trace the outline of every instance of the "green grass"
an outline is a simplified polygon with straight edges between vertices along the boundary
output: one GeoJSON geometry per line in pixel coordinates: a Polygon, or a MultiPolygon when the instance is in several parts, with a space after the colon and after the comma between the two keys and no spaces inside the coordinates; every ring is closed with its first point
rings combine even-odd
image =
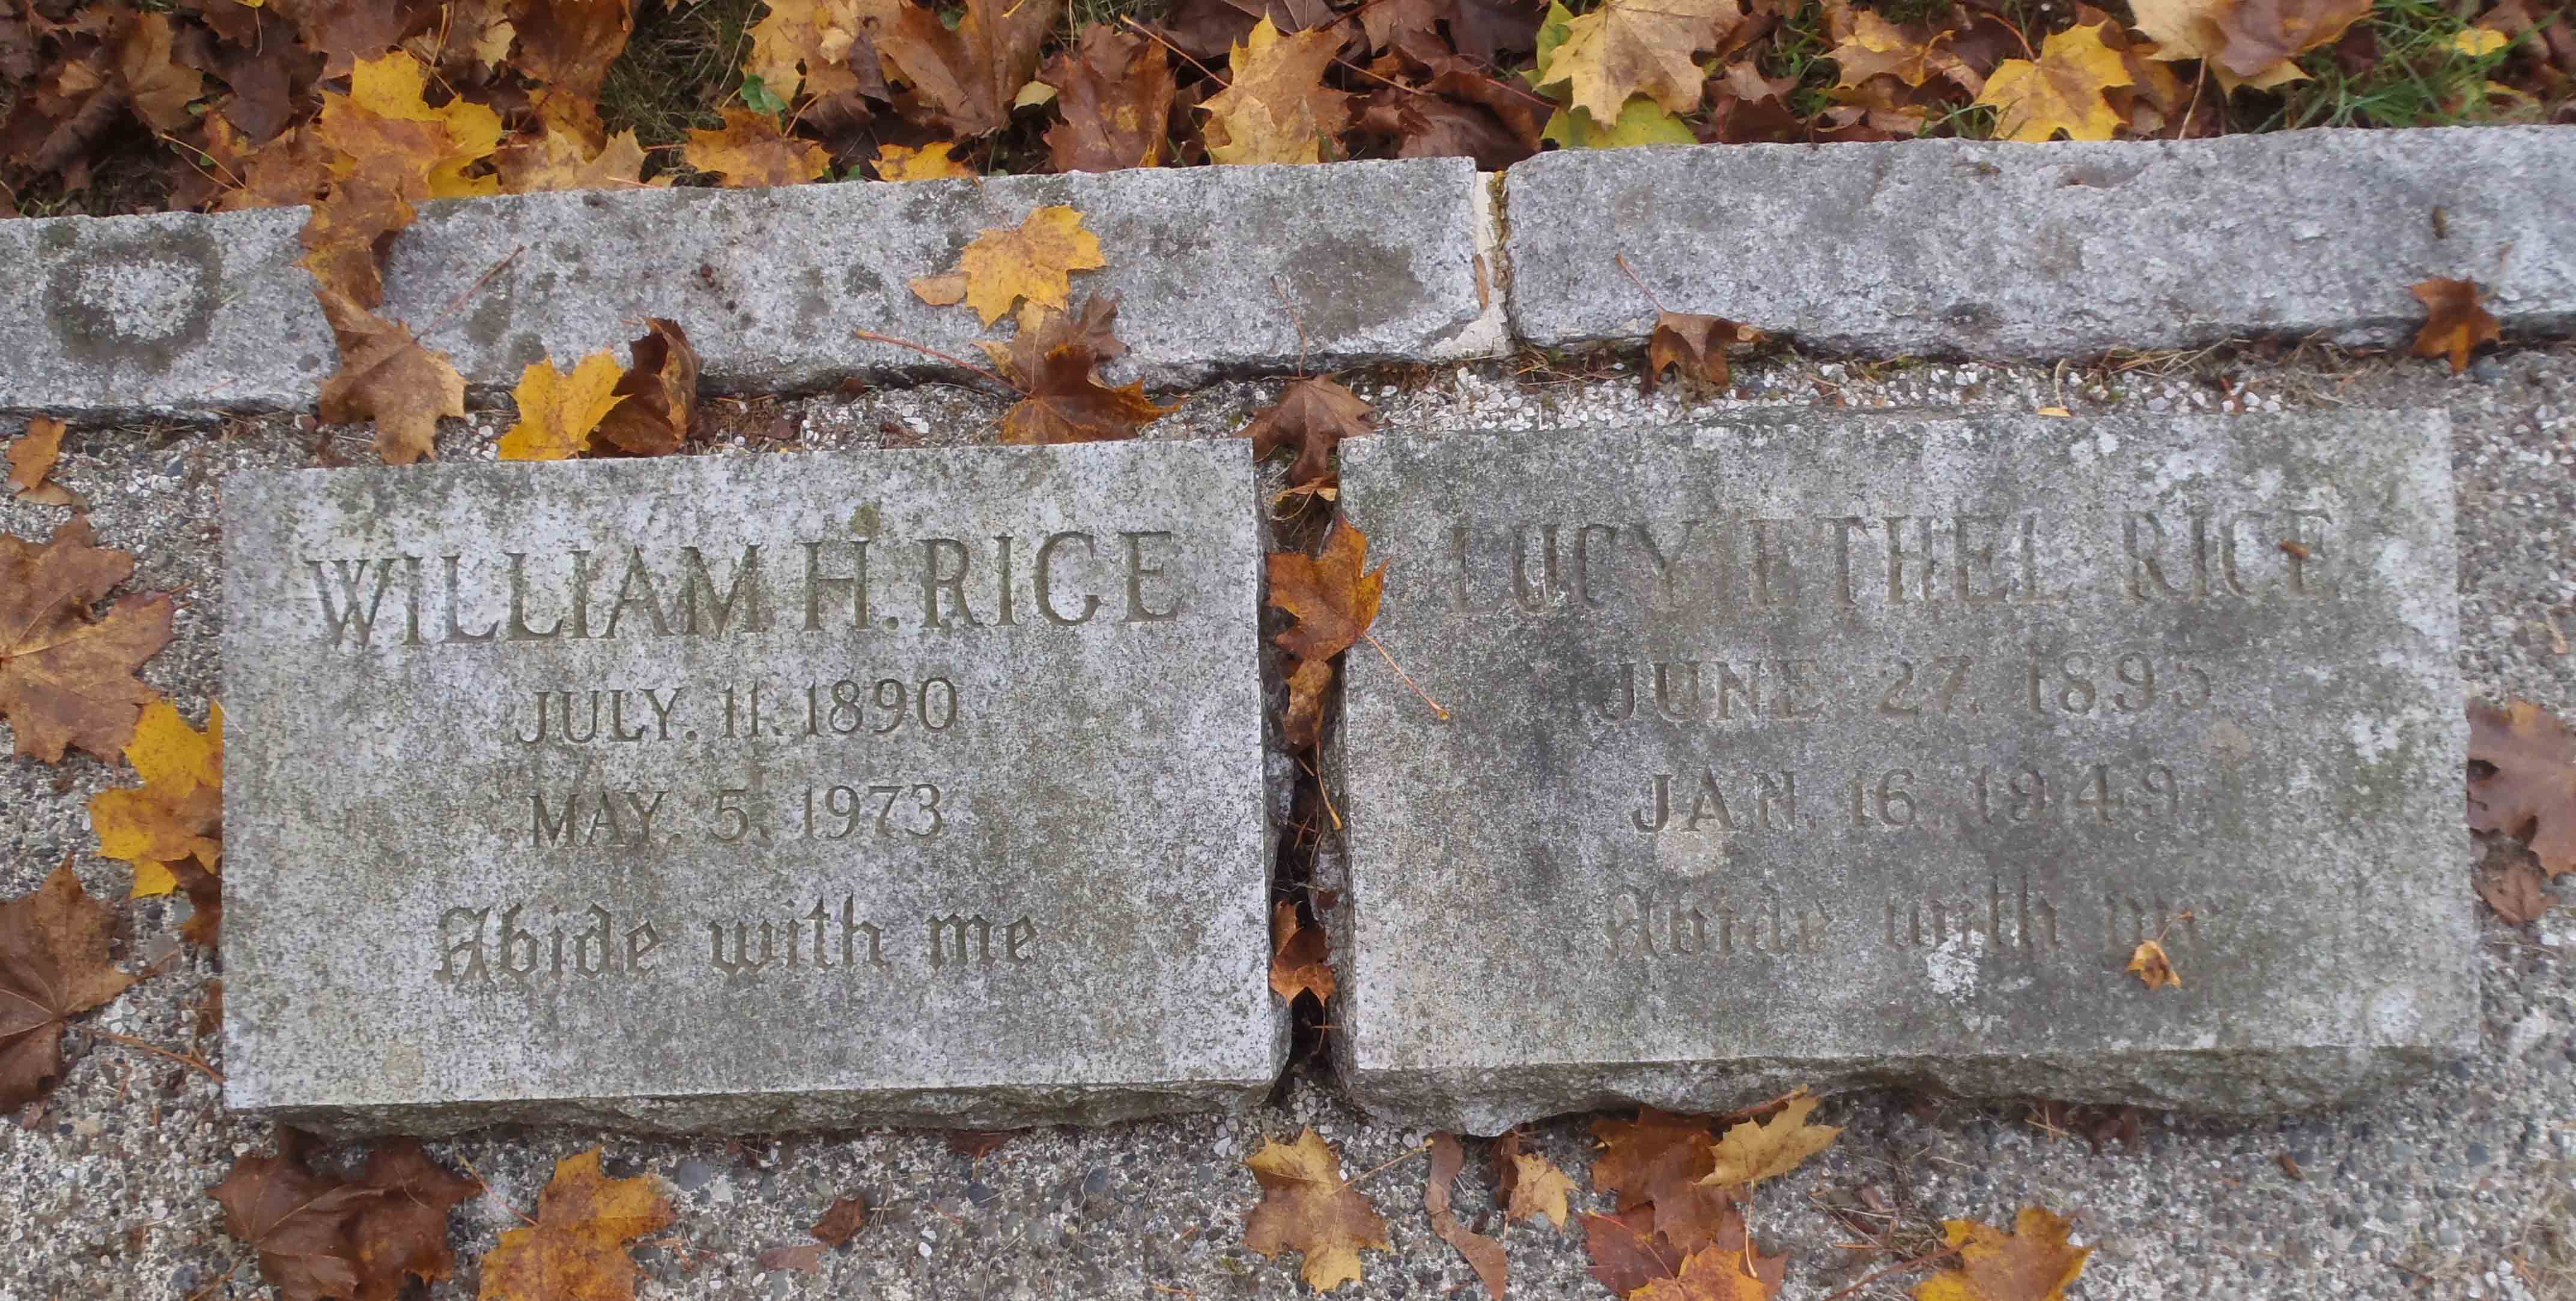
{"type": "Polygon", "coordinates": [[[732,99],[740,82],[740,65],[749,47],[748,29],[767,11],[758,0],[642,0],[637,9],[636,25],[625,51],[611,66],[600,95],[600,114],[611,132],[632,128],[647,149],[677,145],[689,129],[717,126],[716,108],[732,99]]]}
{"type": "Polygon", "coordinates": [[[2299,61],[2312,79],[2281,88],[2279,110],[2252,126],[2256,130],[2324,126],[2410,127],[2448,125],[2494,120],[2482,87],[2513,52],[2512,45],[2483,56],[2462,53],[2451,42],[2471,25],[2435,0],[2380,0],[2373,15],[2364,21],[2376,36],[2381,54],[2376,64],[2360,76],[2349,76],[2331,50],[2314,51],[2299,61]]]}
{"type": "Polygon", "coordinates": [[[1796,79],[1798,84],[1788,97],[1791,109],[1801,117],[1813,117],[1834,105],[1830,92],[1840,73],[1829,52],[1834,44],[1829,35],[1821,5],[1810,1],[1788,18],[1772,34],[1769,47],[1760,57],[1757,64],[1764,77],[1796,79]]]}

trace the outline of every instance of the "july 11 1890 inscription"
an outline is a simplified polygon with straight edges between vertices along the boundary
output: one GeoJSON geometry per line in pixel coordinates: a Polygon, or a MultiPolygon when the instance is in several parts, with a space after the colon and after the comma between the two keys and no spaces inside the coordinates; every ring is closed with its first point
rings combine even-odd
{"type": "Polygon", "coordinates": [[[1701,427],[1346,443],[1343,504],[1392,571],[1374,633],[1427,693],[1454,706],[1444,723],[1374,656],[1351,656],[1340,763],[1351,860],[1342,927],[1341,1067],[1366,1106],[1411,1122],[1488,1133],[1537,1115],[1634,1099],[1687,1111],[1725,1110],[1798,1086],[1884,1081],[2233,1112],[2325,1102],[2458,1049],[2476,1010],[2459,789],[2464,755],[2446,423],[2437,412],[2316,419],[1768,418],[1701,427]],[[2149,939],[2168,952],[2181,984],[2151,989],[2124,968],[2149,939]]]}
{"type": "Polygon", "coordinates": [[[241,474],[226,481],[227,1099],[325,1128],[436,1131],[511,1119],[734,1130],[869,1123],[999,1126],[1249,1104],[1272,1083],[1285,1042],[1264,981],[1268,836],[1263,806],[1253,482],[1240,446],[1215,442],[241,474]]]}

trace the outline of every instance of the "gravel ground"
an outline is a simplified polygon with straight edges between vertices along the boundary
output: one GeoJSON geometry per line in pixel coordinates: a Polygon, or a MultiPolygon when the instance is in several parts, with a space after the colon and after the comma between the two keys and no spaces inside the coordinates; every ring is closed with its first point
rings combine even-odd
{"type": "MultiPolygon", "coordinates": [[[[2134,1141],[2103,1145],[2044,1126],[2035,1107],[1862,1093],[1829,1100],[1818,1118],[1849,1127],[1835,1148],[1760,1191],[1752,1220],[1765,1249],[1791,1251],[1787,1299],[1901,1297],[1919,1272],[1853,1286],[1936,1238],[1947,1216],[2006,1223],[2027,1202],[2078,1215],[2077,1240],[2099,1247],[2072,1297],[2576,1297],[2576,967],[2561,953],[2576,931],[2564,909],[2533,927],[2505,927],[2480,907],[2485,1027],[2477,1055],[2364,1107],[2250,1123],[2146,1114],[2134,1141]]],[[[1386,1214],[1396,1249],[1368,1255],[1363,1298],[1474,1296],[1474,1276],[1432,1233],[1421,1207],[1423,1136],[1369,1122],[1302,1066],[1268,1106],[1246,1116],[1033,1131],[974,1159],[932,1134],[873,1133],[666,1141],[579,1130],[493,1130],[430,1145],[433,1155],[488,1182],[451,1220],[461,1271],[431,1297],[473,1296],[478,1259],[533,1206],[555,1160],[604,1143],[610,1174],[657,1173],[673,1184],[677,1221],[639,1250],[645,1298],[1283,1298],[1302,1293],[1293,1257],[1267,1262],[1241,1247],[1241,1222],[1258,1193],[1240,1162],[1265,1137],[1318,1128],[1386,1214]],[[811,1273],[759,1267],[764,1249],[795,1243],[832,1200],[855,1191],[878,1208],[861,1235],[811,1273]]],[[[2264,349],[2136,359],[2122,367],[1830,362],[1776,354],[1740,364],[1734,394],[1636,394],[1635,358],[1545,359],[1349,376],[1392,430],[1659,422],[1745,406],[2167,412],[2440,405],[2453,411],[2463,563],[2461,663],[2472,693],[2576,712],[2576,574],[2576,346],[2557,343],[2490,357],[2456,380],[2436,363],[2264,349]]],[[[254,1262],[203,1194],[240,1154],[269,1150],[270,1128],[226,1116],[212,1081],[197,1069],[74,1030],[62,1087],[0,1129],[0,1301],[265,1297],[254,1262]]],[[[217,686],[216,486],[231,469],[366,456],[358,431],[312,431],[284,418],[211,426],[76,429],[56,478],[88,498],[101,538],[140,555],[139,587],[178,590],[177,637],[143,675],[199,720],[217,686]]],[[[719,401],[724,453],[990,441],[1002,405],[974,391],[937,386],[797,402],[719,401]]],[[[93,892],[123,896],[129,869],[94,855],[85,804],[118,774],[79,756],[58,767],[0,761],[0,896],[23,893],[69,853],[93,892]]],[[[188,905],[159,899],[129,906],[124,965],[157,973],[83,1023],[223,1063],[199,1013],[216,964],[176,935],[188,905]]],[[[1517,1297],[1595,1297],[1578,1230],[1501,1223],[1517,1297]]],[[[1149,437],[1227,434],[1278,389],[1276,381],[1207,388],[1149,437]]],[[[1591,1159],[1587,1116],[1535,1126],[1531,1144],[1578,1177],[1591,1159]]],[[[506,420],[484,412],[442,440],[449,458],[484,456],[506,420]]],[[[67,512],[0,502],[0,528],[27,538],[47,534],[67,512]]],[[[1478,1144],[1457,1198],[1471,1226],[1494,1208],[1478,1144]]]]}

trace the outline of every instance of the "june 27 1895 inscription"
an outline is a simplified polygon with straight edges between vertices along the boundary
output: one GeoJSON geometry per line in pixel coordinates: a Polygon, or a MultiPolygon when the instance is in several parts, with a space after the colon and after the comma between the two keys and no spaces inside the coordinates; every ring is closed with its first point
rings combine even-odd
{"type": "Polygon", "coordinates": [[[1367,1106],[1411,1122],[1485,1133],[1545,1113],[1628,1101],[1718,1111],[1798,1086],[1908,1080],[1956,1089],[2248,1112],[2325,1102],[2456,1050],[2476,1008],[2459,796],[2463,748],[2446,423],[2437,412],[2318,419],[1758,418],[1694,428],[1348,443],[1344,506],[1392,568],[1375,635],[1453,718],[1438,722],[1375,656],[1351,657],[1340,764],[1351,863],[1342,933],[1341,1067],[1367,1106]],[[2123,968],[2146,939],[2170,952],[2182,985],[2151,990],[2123,968]]]}
{"type": "Polygon", "coordinates": [[[439,1130],[503,1120],[606,1120],[643,1127],[751,1130],[862,1123],[1004,1125],[1248,1104],[1271,1085],[1284,1044],[1263,977],[1268,844],[1262,799],[1253,484],[1239,445],[1160,443],[235,475],[226,484],[228,1100],[330,1128],[439,1130]]]}

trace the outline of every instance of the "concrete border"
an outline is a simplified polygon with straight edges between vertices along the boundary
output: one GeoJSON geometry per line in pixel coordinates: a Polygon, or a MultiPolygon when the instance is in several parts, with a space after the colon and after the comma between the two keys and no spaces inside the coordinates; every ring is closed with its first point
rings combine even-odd
{"type": "MultiPolygon", "coordinates": [[[[2029,145],[1953,140],[1818,146],[1714,146],[1543,154],[1491,178],[1463,159],[1380,161],[1313,167],[1206,167],[938,182],[540,194],[431,204],[388,254],[387,309],[450,354],[477,389],[505,390],[527,362],[622,345],[648,313],[682,321],[718,390],[798,392],[847,381],[906,382],[948,372],[929,358],[852,337],[858,325],[968,356],[986,331],[964,307],[930,308],[908,290],[911,277],[946,270],[977,232],[1058,202],[1082,208],[1111,265],[1076,275],[1076,291],[1119,294],[1130,355],[1116,376],[1176,388],[1223,375],[1489,356],[1513,347],[1643,341],[1654,308],[1611,260],[1623,251],[1667,306],[1744,319],[1826,352],[2038,357],[2191,346],[2257,334],[2396,344],[2423,319],[2407,286],[2432,275],[2477,279],[2507,331],[2546,335],[2576,328],[2576,128],[2317,130],[2199,141],[2029,145]]],[[[307,406],[337,353],[296,260],[300,208],[245,213],[0,221],[0,257],[29,270],[0,283],[0,412],[185,415],[307,406]]]]}

